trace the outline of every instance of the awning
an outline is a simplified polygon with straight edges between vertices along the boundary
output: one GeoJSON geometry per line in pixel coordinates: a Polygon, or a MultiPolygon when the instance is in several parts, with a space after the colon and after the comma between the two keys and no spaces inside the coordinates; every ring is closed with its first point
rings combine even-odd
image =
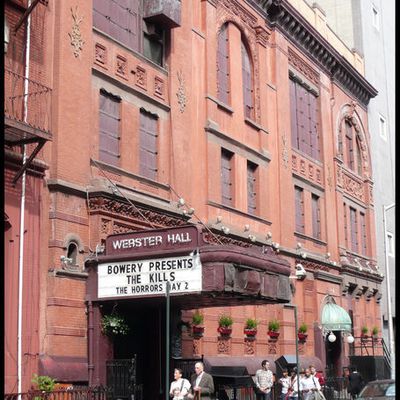
{"type": "Polygon", "coordinates": [[[351,319],[349,315],[346,310],[336,304],[332,302],[328,302],[330,303],[325,304],[322,311],[322,316],[321,320],[323,329],[333,331],[333,330],[340,331],[346,331],[350,332],[352,326],[351,319]]]}

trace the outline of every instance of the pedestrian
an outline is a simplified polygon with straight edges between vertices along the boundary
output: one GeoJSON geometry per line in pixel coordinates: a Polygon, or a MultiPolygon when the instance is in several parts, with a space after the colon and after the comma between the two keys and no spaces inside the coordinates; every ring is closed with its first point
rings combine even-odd
{"type": "Polygon", "coordinates": [[[312,363],[309,367],[311,374],[314,378],[318,379],[319,383],[320,383],[321,389],[323,389],[325,385],[325,378],[322,372],[323,371],[317,371],[314,365],[312,363]]]}
{"type": "Polygon", "coordinates": [[[257,389],[257,400],[271,400],[272,388],[274,380],[272,371],[269,369],[270,365],[268,360],[263,360],[261,364],[261,369],[256,371],[255,381],[257,389]]]}
{"type": "Polygon", "coordinates": [[[281,383],[281,394],[280,399],[283,400],[287,400],[288,396],[289,398],[288,391],[291,381],[290,377],[288,375],[288,371],[287,369],[283,369],[282,373],[283,375],[279,380],[280,385],[281,383]]]}
{"type": "Polygon", "coordinates": [[[354,368],[352,372],[349,374],[348,379],[348,390],[353,400],[357,398],[360,392],[363,387],[363,379],[359,372],[358,372],[356,368],[354,368]]]}
{"type": "Polygon", "coordinates": [[[294,367],[291,372],[290,378],[290,382],[288,390],[288,400],[298,400],[298,386],[297,373],[297,369],[298,368],[294,367]]]}
{"type": "Polygon", "coordinates": [[[303,396],[303,400],[313,400],[315,396],[314,397],[314,392],[318,391],[322,388],[321,387],[318,380],[313,377],[309,368],[305,368],[305,375],[300,381],[300,390],[303,396]]]}
{"type": "Polygon", "coordinates": [[[170,391],[170,395],[173,399],[174,400],[181,400],[185,399],[189,392],[191,387],[190,383],[187,379],[183,378],[182,377],[182,370],[179,368],[175,368],[174,371],[174,381],[171,382],[170,391]]]}
{"type": "Polygon", "coordinates": [[[196,362],[195,367],[195,374],[193,374],[191,378],[192,392],[188,396],[189,399],[196,399],[200,400],[200,396],[202,400],[211,400],[211,396],[214,392],[214,384],[212,376],[204,371],[204,364],[201,362],[196,362]]]}
{"type": "Polygon", "coordinates": [[[349,389],[349,379],[350,371],[349,367],[344,367],[343,370],[342,379],[343,383],[341,393],[341,397],[345,399],[351,399],[351,395],[349,389]]]}

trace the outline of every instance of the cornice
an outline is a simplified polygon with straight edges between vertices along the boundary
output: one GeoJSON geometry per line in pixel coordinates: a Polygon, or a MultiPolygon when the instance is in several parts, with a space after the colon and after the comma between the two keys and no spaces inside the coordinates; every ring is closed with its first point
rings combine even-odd
{"type": "Polygon", "coordinates": [[[315,28],[311,26],[307,20],[286,0],[246,0],[251,4],[264,13],[264,16],[271,26],[280,30],[286,37],[309,57],[326,73],[331,77],[332,81],[338,83],[346,92],[355,97],[365,108],[368,104],[370,99],[376,96],[378,92],[315,28]]]}

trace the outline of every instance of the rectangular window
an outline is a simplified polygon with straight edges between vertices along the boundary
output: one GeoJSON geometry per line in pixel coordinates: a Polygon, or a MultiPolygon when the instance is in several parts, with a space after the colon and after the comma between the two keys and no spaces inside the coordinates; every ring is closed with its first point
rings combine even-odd
{"type": "Polygon", "coordinates": [[[131,49],[139,51],[140,47],[141,28],[140,23],[141,19],[139,13],[139,0],[93,0],[93,25],[100,30],[131,49]]]}
{"type": "Polygon", "coordinates": [[[320,197],[314,194],[312,194],[312,223],[313,237],[319,239],[321,239],[321,218],[320,201],[320,197]]]}
{"type": "Polygon", "coordinates": [[[115,166],[119,166],[120,154],[119,144],[120,140],[120,98],[111,94],[102,89],[100,90],[99,115],[99,157],[101,161],[115,166]]]}
{"type": "Polygon", "coordinates": [[[248,160],[247,165],[247,189],[248,209],[248,213],[254,215],[256,214],[257,208],[257,170],[258,166],[248,160]]]}
{"type": "Polygon", "coordinates": [[[139,169],[139,173],[143,176],[150,179],[155,180],[157,179],[158,163],[158,156],[157,158],[158,150],[157,142],[158,132],[158,117],[142,108],[140,111],[140,129],[139,162],[140,164],[139,169]]]}
{"type": "Polygon", "coordinates": [[[233,154],[227,150],[221,148],[221,184],[222,204],[230,206],[234,205],[233,204],[233,170],[232,166],[233,158],[233,154]]]}
{"type": "Polygon", "coordinates": [[[394,238],[392,233],[387,232],[387,246],[388,256],[393,257],[395,256],[394,247],[394,238]]]}
{"type": "Polygon", "coordinates": [[[379,115],[379,129],[380,135],[382,139],[387,140],[386,123],[386,119],[381,115],[379,115]]]}
{"type": "Polygon", "coordinates": [[[224,24],[221,28],[220,32],[218,36],[217,51],[217,96],[219,100],[226,104],[230,104],[230,92],[229,69],[229,52],[228,31],[227,24],[224,24]]]}
{"type": "Polygon", "coordinates": [[[296,227],[295,225],[296,232],[303,233],[305,232],[304,215],[304,193],[303,189],[297,186],[295,186],[295,213],[296,213],[295,217],[296,227]]]}
{"type": "Polygon", "coordinates": [[[291,116],[292,146],[313,158],[319,160],[320,156],[319,118],[318,98],[303,86],[290,78],[290,98],[291,116]]]}
{"type": "Polygon", "coordinates": [[[352,251],[357,253],[358,251],[358,228],[357,223],[358,225],[357,218],[357,212],[355,208],[350,207],[350,220],[351,240],[351,249],[352,251]]]}
{"type": "Polygon", "coordinates": [[[253,103],[253,90],[252,75],[250,57],[245,45],[243,41],[241,43],[242,67],[242,78],[243,92],[244,108],[245,118],[254,118],[253,111],[254,108],[253,103]]]}
{"type": "Polygon", "coordinates": [[[361,239],[362,255],[367,255],[367,235],[366,218],[364,213],[360,213],[361,234],[361,239]]]}

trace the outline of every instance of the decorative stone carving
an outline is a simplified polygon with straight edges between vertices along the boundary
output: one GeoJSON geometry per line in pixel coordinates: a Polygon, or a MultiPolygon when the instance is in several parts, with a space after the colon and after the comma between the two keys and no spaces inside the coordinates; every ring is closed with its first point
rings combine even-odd
{"type": "Polygon", "coordinates": [[[132,232],[133,230],[131,227],[114,222],[113,225],[113,234],[118,234],[132,232]]]}
{"type": "Polygon", "coordinates": [[[100,64],[104,66],[107,62],[107,51],[106,47],[98,43],[96,43],[95,48],[95,61],[100,64]]]}
{"type": "Polygon", "coordinates": [[[156,76],[154,82],[154,91],[155,95],[159,96],[160,97],[164,97],[164,81],[160,78],[156,76]]]}
{"type": "Polygon", "coordinates": [[[382,297],[382,293],[379,291],[377,291],[375,295],[375,300],[377,304],[381,304],[380,303],[382,297]]]}
{"type": "Polygon", "coordinates": [[[255,27],[256,37],[256,42],[263,46],[264,47],[266,47],[270,36],[270,31],[268,31],[262,26],[257,26],[255,27]]]}
{"type": "Polygon", "coordinates": [[[146,90],[147,84],[147,71],[142,67],[138,65],[136,68],[136,74],[135,72],[136,78],[136,84],[146,90]]]}
{"type": "Polygon", "coordinates": [[[306,166],[305,162],[306,161],[302,159],[301,161],[300,159],[300,173],[304,175],[305,175],[305,171],[306,169],[305,164],[306,166]]]}
{"type": "Polygon", "coordinates": [[[275,341],[273,340],[268,340],[268,354],[277,354],[277,348],[276,339],[275,341]]]}
{"type": "Polygon", "coordinates": [[[178,89],[176,95],[178,100],[179,108],[180,112],[183,113],[185,109],[187,102],[186,91],[185,86],[185,82],[182,71],[178,71],[177,73],[178,83],[179,81],[178,89]]]}
{"type": "Polygon", "coordinates": [[[102,217],[101,222],[101,233],[105,235],[109,235],[111,232],[111,220],[103,219],[102,217]]]}
{"type": "Polygon", "coordinates": [[[253,245],[247,242],[242,241],[214,233],[212,234],[208,232],[205,232],[203,238],[205,242],[212,244],[221,244],[226,245],[224,244],[234,245],[247,248],[249,247],[253,247],[253,245]]]}
{"type": "Polygon", "coordinates": [[[346,173],[343,173],[343,187],[346,193],[358,199],[359,200],[364,201],[364,195],[363,184],[357,180],[353,177],[346,173]]]}
{"type": "Polygon", "coordinates": [[[314,168],[312,164],[309,164],[308,167],[309,173],[309,177],[312,181],[314,177],[314,168]]]}
{"type": "Polygon", "coordinates": [[[117,55],[116,62],[116,74],[117,74],[125,78],[126,80],[127,61],[128,60],[124,57],[120,55],[117,55]]]}
{"type": "Polygon", "coordinates": [[[343,184],[343,180],[342,167],[339,165],[337,165],[337,184],[340,188],[343,184]]]}
{"type": "Polygon", "coordinates": [[[254,27],[254,26],[257,22],[257,18],[243,7],[240,3],[235,0],[219,0],[217,7],[220,5],[222,5],[233,14],[239,17],[242,22],[250,27],[254,27]]]}
{"type": "Polygon", "coordinates": [[[297,172],[297,156],[293,154],[292,155],[292,170],[296,172],[297,172]]]}
{"type": "Polygon", "coordinates": [[[301,73],[312,82],[316,84],[317,85],[319,85],[320,81],[320,77],[318,72],[317,72],[311,67],[299,56],[290,48],[288,48],[288,62],[301,73]]]}
{"type": "Polygon", "coordinates": [[[137,206],[133,207],[129,204],[121,202],[117,200],[104,197],[94,197],[89,199],[89,209],[91,214],[98,213],[108,215],[118,219],[122,217],[128,218],[132,221],[138,222],[142,225],[151,223],[160,227],[171,227],[185,225],[187,221],[163,214],[160,214],[154,211],[141,208],[137,206]]]}
{"type": "Polygon", "coordinates": [[[193,343],[193,355],[197,356],[200,355],[201,355],[201,351],[200,347],[201,343],[201,339],[199,338],[193,338],[192,345],[193,343]]]}
{"type": "Polygon", "coordinates": [[[73,49],[73,53],[76,58],[78,57],[83,49],[83,45],[85,42],[82,37],[81,31],[80,29],[80,25],[83,19],[83,17],[78,17],[77,11],[79,6],[75,6],[75,11],[71,6],[71,13],[73,21],[72,28],[72,32],[68,34],[70,38],[70,44],[72,45],[73,49]]]}
{"type": "MultiPolygon", "coordinates": [[[[312,261],[301,259],[296,259],[295,263],[297,264],[298,263],[302,264],[304,268],[309,270],[316,271],[320,270],[329,272],[329,266],[322,264],[317,263],[312,261]]],[[[310,282],[311,284],[313,283],[311,282],[310,282]]]]}
{"type": "Polygon", "coordinates": [[[289,167],[288,166],[288,157],[287,140],[286,135],[282,135],[283,150],[282,151],[282,158],[284,165],[285,168],[289,167]]]}
{"type": "Polygon", "coordinates": [[[327,181],[328,183],[329,189],[332,190],[333,182],[331,170],[330,166],[327,167],[328,171],[327,181]]]}
{"type": "Polygon", "coordinates": [[[362,295],[364,290],[362,286],[357,285],[354,290],[353,293],[354,298],[358,300],[362,295]]]}
{"type": "Polygon", "coordinates": [[[253,339],[245,338],[244,345],[244,351],[246,355],[254,355],[255,353],[255,340],[253,339]]]}
{"type": "Polygon", "coordinates": [[[374,294],[374,292],[371,288],[367,287],[367,289],[366,289],[364,294],[365,294],[366,301],[369,302],[372,298],[374,294]]]}
{"type": "Polygon", "coordinates": [[[217,349],[218,353],[223,354],[230,354],[231,340],[230,338],[226,338],[219,336],[218,338],[217,349]]]}

